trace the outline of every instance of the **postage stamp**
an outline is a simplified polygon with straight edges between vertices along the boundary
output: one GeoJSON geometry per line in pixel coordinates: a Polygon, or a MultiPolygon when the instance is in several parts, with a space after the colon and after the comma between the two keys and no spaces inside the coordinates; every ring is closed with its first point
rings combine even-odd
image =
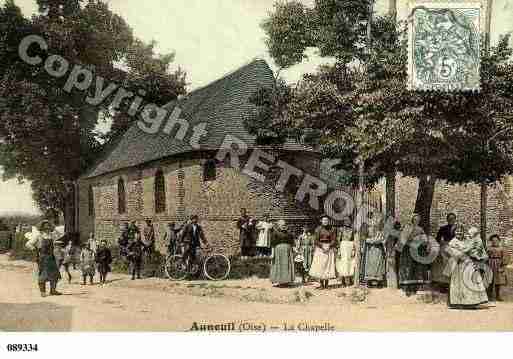
{"type": "Polygon", "coordinates": [[[484,29],[485,15],[485,9],[480,1],[423,1],[410,1],[409,34],[409,89],[427,91],[431,90],[452,91],[474,91],[480,89],[480,40],[484,29]]]}

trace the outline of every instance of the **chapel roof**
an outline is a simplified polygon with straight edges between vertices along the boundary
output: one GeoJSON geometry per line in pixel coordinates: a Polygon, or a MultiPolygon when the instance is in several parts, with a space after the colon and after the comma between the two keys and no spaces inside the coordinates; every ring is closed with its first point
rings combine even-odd
{"type": "MultiPolygon", "coordinates": [[[[119,170],[136,166],[175,155],[201,150],[212,150],[219,149],[226,135],[231,135],[245,142],[250,148],[256,146],[254,136],[250,135],[244,125],[244,119],[255,114],[255,106],[249,102],[249,98],[260,88],[274,86],[274,77],[272,71],[264,60],[257,59],[206,86],[193,91],[181,99],[168,104],[164,108],[170,113],[178,105],[183,114],[179,117],[189,121],[189,130],[183,141],[175,139],[176,129],[167,134],[161,129],[154,134],[147,133],[140,129],[135,120],[132,125],[98,160],[86,173],[82,178],[90,178],[119,170]],[[204,121],[207,125],[207,134],[201,138],[200,147],[195,149],[188,143],[194,126],[204,121]]],[[[287,142],[284,149],[295,150],[305,150],[304,146],[287,142]]]]}

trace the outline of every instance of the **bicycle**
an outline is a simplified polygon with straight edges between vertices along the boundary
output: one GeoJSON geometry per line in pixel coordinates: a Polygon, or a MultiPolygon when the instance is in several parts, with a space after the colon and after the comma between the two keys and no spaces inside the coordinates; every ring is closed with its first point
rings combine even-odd
{"type": "Polygon", "coordinates": [[[194,263],[187,263],[182,250],[180,254],[172,254],[167,256],[164,269],[167,277],[172,280],[184,280],[184,279],[197,276],[201,269],[203,269],[203,275],[210,280],[217,281],[223,280],[227,278],[231,269],[231,264],[229,259],[225,255],[218,253],[207,254],[206,257],[200,247],[200,253],[194,263]]]}

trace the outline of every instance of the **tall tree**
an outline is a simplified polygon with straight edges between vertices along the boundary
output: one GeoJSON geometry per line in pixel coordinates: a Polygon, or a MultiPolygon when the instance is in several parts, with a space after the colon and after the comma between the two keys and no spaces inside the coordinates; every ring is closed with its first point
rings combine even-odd
{"type": "MultiPolygon", "coordinates": [[[[159,106],[163,106],[167,103],[176,99],[181,95],[186,95],[186,73],[180,68],[173,70],[172,67],[175,57],[175,53],[165,54],[158,54],[155,48],[157,44],[154,40],[148,44],[136,39],[128,48],[124,60],[127,70],[126,74],[122,74],[121,82],[125,89],[137,94],[142,94],[143,100],[141,104],[142,109],[147,103],[153,103],[159,106]]],[[[105,106],[103,113],[106,119],[112,121],[111,130],[103,136],[105,141],[110,141],[116,138],[125,132],[135,119],[137,117],[129,115],[129,108],[131,103],[124,101],[117,110],[105,106]]]]}
{"type": "MultiPolygon", "coordinates": [[[[385,196],[386,194],[385,203],[386,207],[385,212],[387,218],[395,218],[396,212],[396,176],[397,174],[394,167],[392,167],[391,170],[387,171],[385,181],[386,179],[386,187],[385,196]]],[[[390,0],[388,12],[391,19],[392,23],[397,23],[397,0],[390,0]]]]}
{"type": "MultiPolygon", "coordinates": [[[[50,54],[59,54],[73,65],[80,65],[107,79],[122,80],[128,76],[117,69],[116,64],[124,62],[130,56],[129,49],[145,46],[135,39],[130,28],[122,18],[111,11],[105,2],[94,0],[38,0],[39,13],[27,20],[12,0],[8,0],[0,10],[0,23],[2,40],[0,44],[0,79],[0,156],[0,164],[4,169],[4,178],[15,177],[31,181],[35,199],[43,211],[54,210],[64,213],[66,231],[75,231],[75,189],[73,183],[94,159],[101,147],[95,129],[100,108],[94,108],[85,101],[86,96],[94,92],[93,85],[86,93],[79,91],[65,92],[63,88],[67,76],[57,79],[48,75],[43,66],[37,67],[26,64],[18,57],[18,48],[21,41],[26,35],[41,35],[49,45],[47,50],[30,49],[33,55],[36,50],[44,62],[50,54]]],[[[183,76],[178,74],[175,78],[171,75],[165,79],[177,87],[176,96],[184,90],[183,76]]],[[[152,63],[156,61],[146,53],[140,52],[140,70],[145,62],[152,63]]],[[[170,57],[163,60],[169,65],[170,57]]]]}
{"type": "MultiPolygon", "coordinates": [[[[486,242],[487,222],[487,218],[488,184],[484,181],[480,183],[480,230],[481,238],[485,244],[486,242]]],[[[488,53],[491,41],[491,24],[492,20],[493,0],[487,0],[486,12],[485,29],[485,48],[488,53]]]]}
{"type": "MultiPolygon", "coordinates": [[[[412,92],[407,89],[407,52],[402,29],[390,18],[375,17],[372,28],[372,44],[363,51],[359,49],[354,52],[352,64],[339,60],[335,65],[325,66],[314,76],[307,76],[294,94],[285,119],[296,129],[315,129],[320,136],[322,142],[330,147],[331,156],[345,158],[343,164],[354,169],[354,158],[363,153],[367,159],[365,167],[370,174],[385,175],[391,167],[405,175],[419,178],[419,189],[415,208],[422,215],[425,231],[430,232],[430,213],[436,179],[445,179],[455,183],[480,182],[484,177],[491,183],[510,171],[509,146],[504,133],[494,138],[494,146],[468,147],[474,143],[483,143],[483,136],[491,137],[508,126],[506,119],[511,119],[510,62],[508,56],[509,49],[507,40],[503,40],[489,55],[482,54],[481,76],[483,83],[481,93],[422,93],[412,92]],[[476,164],[485,161],[499,165],[496,170],[483,165],[477,171],[462,166],[471,157],[476,164]],[[359,67],[358,62],[366,65],[359,67]],[[492,157],[498,161],[490,161],[492,157]]],[[[289,19],[291,12],[284,16],[283,3],[263,26],[273,47],[273,57],[280,61],[284,59],[302,60],[303,44],[294,52],[280,32],[293,24],[295,29],[302,29],[296,23],[301,19],[289,19]],[[280,47],[284,52],[282,57],[279,51],[280,47]]],[[[320,7],[330,1],[317,1],[314,10],[296,11],[299,15],[319,11],[333,11],[322,18],[348,18],[354,8],[349,7],[339,10],[348,12],[344,16],[336,12],[338,8],[320,7]]],[[[320,47],[325,43],[315,38],[320,47]]]]}

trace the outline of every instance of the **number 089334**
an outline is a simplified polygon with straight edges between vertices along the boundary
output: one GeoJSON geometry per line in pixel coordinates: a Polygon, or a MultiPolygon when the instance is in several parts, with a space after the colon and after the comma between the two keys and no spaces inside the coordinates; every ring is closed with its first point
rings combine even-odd
{"type": "Polygon", "coordinates": [[[7,344],[7,351],[10,352],[37,352],[38,350],[38,344],[7,344]]]}

